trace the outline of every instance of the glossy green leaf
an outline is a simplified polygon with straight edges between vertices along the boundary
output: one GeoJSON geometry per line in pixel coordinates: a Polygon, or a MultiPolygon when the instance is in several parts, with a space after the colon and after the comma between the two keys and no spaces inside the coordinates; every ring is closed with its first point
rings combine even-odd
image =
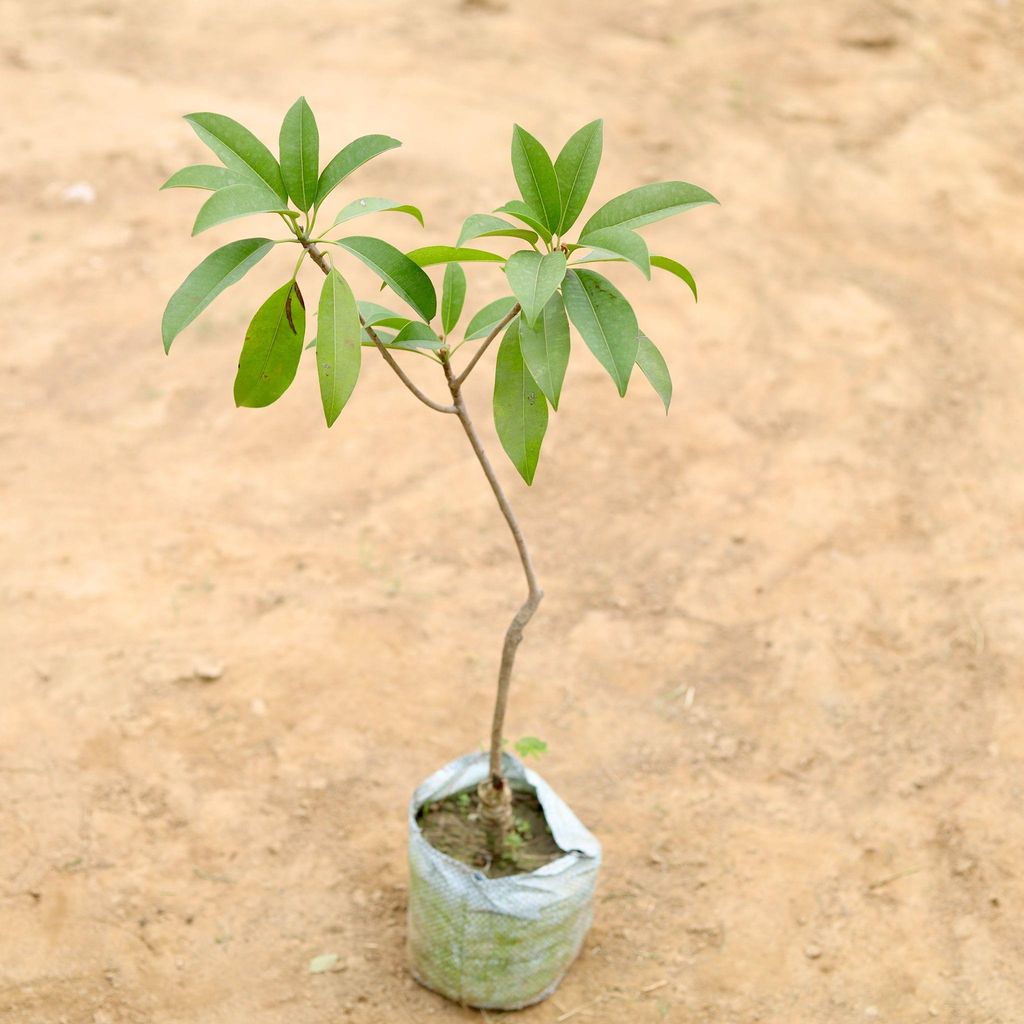
{"type": "Polygon", "coordinates": [[[193,188],[214,191],[241,182],[239,176],[227,168],[213,165],[191,165],[176,172],[161,186],[161,190],[173,188],[193,188]]]}
{"type": "Polygon", "coordinates": [[[509,326],[500,345],[496,360],[493,406],[494,421],[499,439],[506,453],[527,484],[532,484],[539,458],[541,446],[548,422],[547,401],[526,366],[520,349],[519,332],[519,321],[515,320],[509,326]]]}
{"type": "Polygon", "coordinates": [[[522,200],[513,200],[496,209],[495,213],[505,213],[516,218],[534,230],[546,243],[550,243],[552,239],[552,231],[545,226],[541,219],[540,214],[522,200]]]}
{"type": "Polygon", "coordinates": [[[481,237],[512,237],[524,240],[533,245],[538,239],[538,234],[534,231],[527,229],[515,227],[512,223],[501,218],[488,214],[474,214],[466,218],[459,236],[457,245],[461,246],[467,241],[481,237]]]}
{"type": "Polygon", "coordinates": [[[296,282],[290,281],[270,296],[253,317],[245,336],[234,385],[235,406],[256,408],[268,406],[285,392],[294,379],[301,356],[305,331],[305,306],[296,282]]]}
{"type": "Polygon", "coordinates": [[[339,212],[334,221],[335,225],[339,224],[361,216],[379,212],[397,212],[406,214],[413,217],[423,226],[424,222],[423,214],[417,207],[407,204],[401,204],[389,199],[377,197],[367,197],[352,201],[339,212]]]}
{"type": "Polygon", "coordinates": [[[334,242],[353,254],[371,269],[426,321],[432,320],[436,312],[437,300],[433,284],[421,267],[399,250],[382,240],[366,236],[350,236],[334,242]]]}
{"type": "Polygon", "coordinates": [[[162,338],[165,351],[169,351],[173,341],[222,291],[242,278],[247,271],[271,251],[274,243],[268,238],[250,238],[233,242],[218,249],[203,260],[187,277],[170,298],[162,318],[162,338]]]}
{"type": "MultiPolygon", "coordinates": [[[[383,330],[378,327],[372,328],[376,338],[386,347],[390,347],[397,333],[383,330]]],[[[376,347],[376,343],[369,335],[367,328],[363,328],[361,333],[362,347],[376,347]]]]}
{"type": "Polygon", "coordinates": [[[568,140],[556,160],[554,165],[561,199],[561,213],[557,233],[562,235],[571,228],[578,218],[590,194],[601,159],[603,143],[603,121],[598,119],[581,128],[568,140]]]}
{"type": "Polygon", "coordinates": [[[300,97],[284,116],[279,138],[281,174],[288,193],[301,212],[307,212],[313,204],[317,194],[319,170],[319,133],[313,113],[304,97],[300,97]]]}
{"type": "Polygon", "coordinates": [[[454,329],[461,315],[464,305],[467,285],[465,273],[459,263],[449,263],[446,267],[443,282],[441,308],[442,327],[446,337],[454,329]]]}
{"type": "Polygon", "coordinates": [[[510,288],[522,307],[524,319],[531,324],[536,323],[549,299],[562,282],[566,271],[566,257],[559,251],[543,254],[532,251],[519,251],[509,258],[504,269],[510,288]]]}
{"type": "Polygon", "coordinates": [[[241,124],[226,116],[207,112],[199,112],[185,117],[201,140],[205,142],[224,163],[227,167],[251,178],[264,185],[286,202],[288,197],[277,160],[266,146],[241,124]]]}
{"type": "Polygon", "coordinates": [[[520,348],[527,367],[540,388],[556,411],[570,355],[570,337],[569,326],[561,295],[557,291],[548,301],[535,327],[524,321],[520,323],[520,348]]]}
{"type": "MultiPolygon", "coordinates": [[[[648,247],[644,239],[634,231],[620,227],[602,229],[591,233],[587,239],[587,245],[602,252],[609,252],[622,257],[637,266],[649,280],[651,273],[651,259],[648,247]]],[[[585,258],[579,262],[588,262],[585,258]]]]}
{"type": "Polygon", "coordinates": [[[512,296],[506,296],[489,303],[475,314],[471,319],[465,331],[465,340],[469,341],[487,337],[505,318],[516,304],[516,299],[512,296]]]}
{"type": "Polygon", "coordinates": [[[668,257],[653,255],[650,258],[651,265],[673,274],[683,280],[690,289],[696,302],[698,297],[696,283],[690,271],[680,263],[668,257]]]}
{"type": "Polygon", "coordinates": [[[356,139],[340,150],[324,169],[319,178],[316,199],[316,207],[320,206],[337,185],[356,169],[375,157],[387,151],[401,146],[401,142],[393,138],[382,135],[368,135],[356,139]]]}
{"type": "Polygon", "coordinates": [[[420,267],[450,263],[473,262],[505,262],[505,256],[474,248],[435,245],[418,248],[409,252],[408,257],[420,267]]]}
{"type": "Polygon", "coordinates": [[[636,228],[674,215],[699,206],[718,203],[712,195],[700,187],[684,182],[664,182],[640,186],[613,199],[597,210],[584,226],[580,234],[580,242],[587,242],[589,233],[612,227],[636,228]]]}
{"type": "Polygon", "coordinates": [[[638,327],[636,317],[628,302],[609,280],[593,271],[574,269],[566,275],[562,292],[567,313],[587,345],[612,377],[620,395],[625,395],[638,347],[638,327]]]}
{"type": "Polygon", "coordinates": [[[513,130],[511,157],[514,176],[524,201],[539,214],[543,224],[553,233],[557,230],[561,214],[561,204],[558,180],[550,157],[539,141],[517,124],[513,130]]]}
{"type": "Polygon", "coordinates": [[[361,338],[362,332],[357,305],[350,286],[338,271],[332,268],[325,280],[319,299],[316,355],[322,403],[328,428],[333,425],[352,393],[358,378],[361,361],[361,338]]]}
{"type": "Polygon", "coordinates": [[[668,367],[661,353],[644,333],[640,332],[638,336],[639,341],[636,358],[636,364],[641,370],[663,402],[667,415],[672,395],[672,383],[668,367]]]}
{"type": "Polygon", "coordinates": [[[193,236],[219,224],[257,213],[276,212],[295,215],[277,195],[261,185],[245,184],[234,184],[216,191],[207,199],[199,210],[192,229],[193,236]]]}
{"type": "Polygon", "coordinates": [[[362,300],[359,300],[357,304],[361,316],[365,324],[369,326],[385,326],[400,329],[412,321],[410,317],[398,314],[391,310],[378,304],[362,300]]]}
{"type": "Polygon", "coordinates": [[[437,351],[443,347],[443,343],[434,330],[427,324],[415,321],[409,321],[397,334],[388,347],[411,349],[429,349],[437,351]]]}

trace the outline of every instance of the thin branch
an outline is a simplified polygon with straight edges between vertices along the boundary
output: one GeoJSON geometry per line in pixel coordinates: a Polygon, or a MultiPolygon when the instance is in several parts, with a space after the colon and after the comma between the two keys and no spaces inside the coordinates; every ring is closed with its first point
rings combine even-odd
{"type": "MultiPolygon", "coordinates": [[[[499,791],[504,784],[501,768],[501,752],[510,684],[516,653],[526,627],[541,601],[543,593],[539,586],[522,530],[479,438],[461,392],[460,383],[465,374],[456,379],[449,364],[446,360],[443,365],[455,406],[456,413],[481,466],[514,539],[528,586],[528,597],[515,615],[506,632],[502,652],[492,726],[490,749],[490,763],[491,783],[499,791]]],[[[488,340],[492,340],[499,330],[500,325],[488,340]]]]}
{"type": "Polygon", "coordinates": [[[460,389],[463,383],[489,346],[501,331],[520,311],[521,307],[517,302],[506,316],[501,320],[488,337],[484,341],[461,374],[451,382],[456,389],[460,389]]]}
{"type": "MultiPolygon", "coordinates": [[[[436,402],[423,393],[408,376],[381,341],[373,328],[366,325],[361,315],[360,322],[366,331],[368,336],[375,345],[388,364],[406,387],[424,404],[435,411],[454,415],[457,411],[454,405],[444,405],[436,402]]],[[[316,243],[300,236],[299,240],[312,259],[326,276],[331,271],[324,256],[316,243]]]]}

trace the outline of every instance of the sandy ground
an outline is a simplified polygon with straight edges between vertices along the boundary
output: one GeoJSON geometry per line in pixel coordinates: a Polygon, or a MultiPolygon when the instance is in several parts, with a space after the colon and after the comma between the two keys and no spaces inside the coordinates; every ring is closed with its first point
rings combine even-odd
{"type": "MultiPolygon", "coordinates": [[[[456,424],[421,408],[374,359],[337,427],[323,429],[312,366],[272,410],[235,411],[230,382],[247,316],[283,273],[270,259],[162,355],[157,324],[168,294],[201,256],[237,231],[188,239],[196,194],[155,192],[167,173],[205,154],[179,115],[200,108],[231,113],[272,141],[286,106],[305,92],[333,148],[366,131],[393,133],[407,145],[363,170],[347,192],[421,202],[429,230],[384,219],[376,226],[404,244],[452,240],[462,217],[511,197],[507,136],[518,119],[553,146],[594,115],[607,118],[603,198],[646,179],[685,178],[713,190],[723,204],[651,228],[651,243],[692,266],[703,292],[695,308],[678,281],[621,274],[677,379],[671,417],[640,380],[624,403],[580,345],[532,492],[502,463],[548,595],[522,649],[509,732],[548,740],[543,771],[606,845],[596,922],[583,955],[553,1000],[519,1015],[522,1022],[1001,1022],[1024,1021],[1022,666],[1024,662],[1024,299],[1024,13],[1012,2],[539,2],[348,3],[303,8],[299,27],[282,3],[2,1],[0,204],[7,226],[0,375],[0,1014],[3,1024],[418,1022],[482,1019],[419,988],[404,973],[404,805],[415,782],[485,737],[499,638],[523,588],[507,535],[456,424]],[[76,181],[96,188],[93,205],[61,199],[76,181]],[[334,952],[339,970],[311,976],[310,958],[334,952]]],[[[496,272],[473,272],[476,305],[500,293],[496,272]]],[[[470,397],[486,422],[489,384],[481,373],[470,397]]],[[[443,393],[428,364],[413,361],[425,387],[443,393]]]]}

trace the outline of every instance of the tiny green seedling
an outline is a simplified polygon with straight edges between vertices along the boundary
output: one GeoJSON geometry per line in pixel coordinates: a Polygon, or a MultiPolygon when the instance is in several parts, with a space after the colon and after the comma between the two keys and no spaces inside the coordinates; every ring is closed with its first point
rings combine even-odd
{"type": "MultiPolygon", "coordinates": [[[[593,267],[605,263],[627,263],[649,280],[653,268],[677,276],[696,297],[696,284],[688,269],[670,257],[652,253],[636,229],[717,200],[700,187],[680,181],[644,184],[602,204],[576,229],[595,182],[603,146],[603,121],[593,120],[570,137],[553,161],[539,140],[517,125],[512,133],[512,172],[520,195],[490,213],[471,213],[453,244],[430,244],[405,252],[371,234],[350,234],[352,221],[369,215],[400,214],[425,223],[420,209],[410,203],[380,197],[344,198],[332,219],[326,208],[338,190],[363,164],[401,145],[384,134],[359,137],[322,164],[318,126],[308,103],[301,97],[286,114],[280,132],[278,157],[240,123],[214,112],[188,115],[186,120],[221,163],[193,165],[175,173],[162,187],[199,189],[210,193],[197,214],[192,234],[253,214],[277,216],[285,232],[284,238],[248,237],[217,248],[190,273],[168,302],[162,324],[164,350],[223,292],[279,246],[297,247],[278,287],[257,308],[243,340],[233,394],[237,406],[265,407],[281,397],[297,377],[309,324],[315,317],[314,358],[326,426],[333,426],[358,385],[364,348],[375,349],[406,388],[430,409],[459,419],[513,536],[527,581],[528,596],[505,632],[490,740],[490,776],[480,787],[481,816],[497,838],[523,839],[514,829],[509,788],[501,767],[502,734],[514,659],[525,628],[542,597],[524,537],[467,409],[463,385],[494,341],[500,338],[494,368],[493,419],[501,445],[526,484],[533,484],[551,411],[558,411],[571,350],[571,326],[623,396],[637,365],[668,409],[673,389],[664,357],[640,327],[633,307],[616,285],[593,267]],[[509,294],[478,309],[456,341],[469,289],[465,267],[503,275],[509,294]],[[406,308],[399,311],[371,300],[357,300],[343,270],[350,259],[366,265],[406,308]],[[411,353],[438,365],[449,399],[431,399],[399,362],[411,353]],[[314,308],[308,311],[298,277],[307,259],[326,276],[314,308]],[[507,256],[483,247],[499,243],[515,248],[507,256]],[[443,267],[439,293],[427,270],[443,267]]],[[[514,745],[522,757],[542,754],[547,744],[528,736],[514,745]]]]}

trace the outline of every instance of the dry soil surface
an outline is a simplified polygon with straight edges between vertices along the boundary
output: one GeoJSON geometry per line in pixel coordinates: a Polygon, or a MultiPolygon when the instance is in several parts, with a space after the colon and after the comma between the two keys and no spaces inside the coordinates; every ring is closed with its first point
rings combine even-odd
{"type": "MultiPolygon", "coordinates": [[[[374,358],[337,426],[324,430],[310,361],[284,400],[265,412],[235,411],[230,384],[248,314],[291,264],[279,253],[224,296],[163,356],[158,321],[168,294],[212,246],[254,229],[235,225],[189,240],[197,193],[155,191],[169,172],[204,155],[180,114],[203,108],[232,114],[272,141],[285,108],[304,92],[332,149],[367,131],[395,134],[406,146],[359,171],[339,198],[381,194],[423,205],[429,225],[362,222],[407,246],[453,239],[463,217],[513,197],[507,138],[518,120],[554,147],[587,119],[606,117],[606,160],[594,195],[606,197],[642,181],[679,177],[709,187],[723,203],[650,228],[652,246],[688,263],[702,287],[697,307],[676,279],[620,271],[676,377],[671,417],[640,379],[625,402],[580,344],[532,491],[501,462],[548,594],[522,649],[508,734],[542,736],[551,746],[541,769],[606,845],[595,924],[582,956],[554,998],[520,1015],[524,1022],[1016,1023],[1024,1019],[1022,667],[1024,663],[1024,290],[1024,13],[1019,2],[494,1],[322,4],[9,0],[0,4],[0,206],[6,227],[0,384],[0,1014],[3,1024],[422,1022],[482,1019],[414,985],[403,968],[405,803],[416,781],[485,738],[499,639],[523,589],[509,539],[458,426],[419,405],[374,358]],[[337,953],[336,970],[310,975],[311,958],[337,953]]],[[[472,271],[475,305],[500,294],[497,271],[472,271]]],[[[491,447],[487,370],[469,388],[491,447]]],[[[444,393],[435,366],[411,360],[424,388],[444,393]]]]}

